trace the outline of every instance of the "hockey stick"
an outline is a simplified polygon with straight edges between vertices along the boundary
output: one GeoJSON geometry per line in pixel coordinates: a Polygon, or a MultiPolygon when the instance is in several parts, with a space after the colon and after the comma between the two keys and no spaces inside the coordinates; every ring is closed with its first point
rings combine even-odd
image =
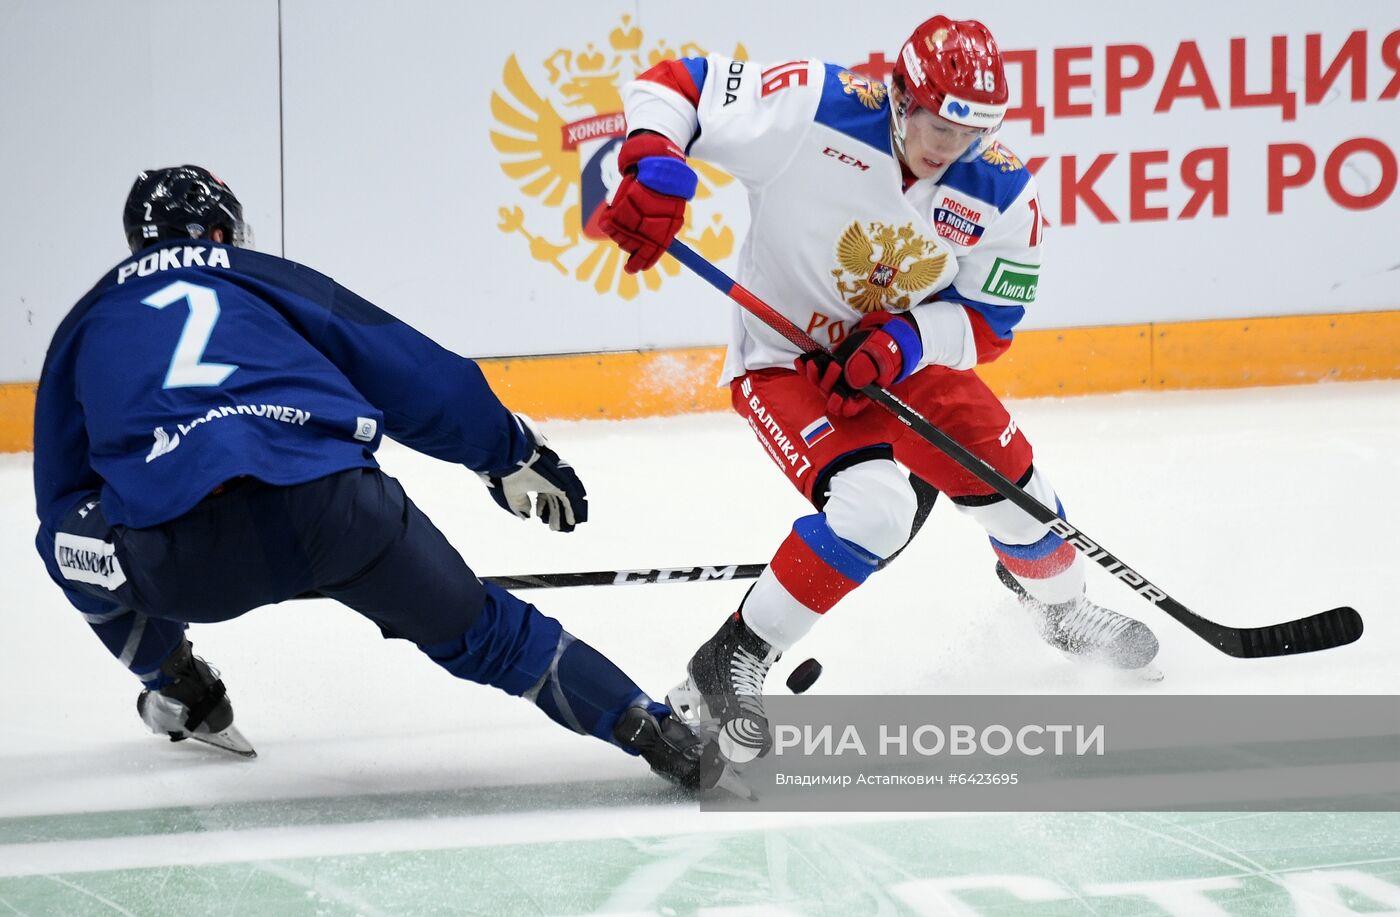
{"type": "Polygon", "coordinates": [[[538,574],[529,574],[481,577],[483,581],[508,589],[553,588],[579,586],[664,584],[755,579],[766,569],[766,564],[740,564],[724,566],[708,566],[538,574]]]}
{"type": "MultiPolygon", "coordinates": [[[[690,567],[508,575],[480,577],[481,581],[508,589],[557,588],[586,586],[664,584],[755,579],[766,569],[766,564],[735,564],[724,566],[702,566],[690,567]]],[[[324,598],[322,594],[313,591],[296,595],[296,599],[324,598]]]]}
{"type": "MultiPolygon", "coordinates": [[[[718,567],[659,568],[644,570],[626,570],[482,577],[483,581],[508,589],[548,588],[593,585],[631,585],[738,580],[758,578],[766,568],[766,564],[743,564],[718,567]]],[[[814,684],[822,673],[822,665],[815,659],[809,659],[794,668],[786,680],[787,687],[795,694],[802,694],[814,684]]]]}
{"type": "MultiPolygon", "coordinates": [[[[1197,615],[1132,568],[991,467],[921,416],[917,411],[886,390],[872,383],[860,391],[996,492],[1038,520],[1086,556],[1223,653],[1239,658],[1267,657],[1319,651],[1355,642],[1363,632],[1363,620],[1354,608],[1342,606],[1291,621],[1266,626],[1239,628],[1226,626],[1197,615]]],[[[742,307],[805,352],[823,349],[821,345],[781,314],[677,239],[668,246],[668,253],[742,307]]]]}

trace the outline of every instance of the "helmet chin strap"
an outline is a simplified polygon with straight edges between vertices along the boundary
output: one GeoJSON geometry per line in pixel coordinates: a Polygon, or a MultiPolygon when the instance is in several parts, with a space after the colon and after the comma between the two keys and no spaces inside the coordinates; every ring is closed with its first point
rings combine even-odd
{"type": "Polygon", "coordinates": [[[891,106],[891,131],[894,148],[901,162],[907,163],[907,158],[905,150],[905,136],[907,127],[908,101],[906,97],[901,96],[899,103],[891,106]]]}

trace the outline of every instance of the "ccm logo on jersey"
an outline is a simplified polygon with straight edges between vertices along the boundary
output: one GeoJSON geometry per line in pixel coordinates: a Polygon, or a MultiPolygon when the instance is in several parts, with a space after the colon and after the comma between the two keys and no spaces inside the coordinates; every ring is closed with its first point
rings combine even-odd
{"type": "Polygon", "coordinates": [[[872,167],[858,159],[828,146],[823,151],[824,155],[835,159],[839,162],[853,167],[863,172],[868,171],[872,167]]]}
{"type": "Polygon", "coordinates": [[[951,198],[945,197],[934,211],[934,227],[939,236],[964,247],[971,247],[979,241],[985,230],[981,224],[982,212],[971,208],[951,198]]]}

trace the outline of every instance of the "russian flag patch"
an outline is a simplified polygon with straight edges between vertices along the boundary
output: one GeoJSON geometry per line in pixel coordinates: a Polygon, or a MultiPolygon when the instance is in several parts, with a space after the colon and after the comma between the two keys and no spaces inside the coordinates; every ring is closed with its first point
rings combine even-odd
{"type": "Polygon", "coordinates": [[[818,418],[803,429],[800,434],[805,443],[809,447],[813,446],[834,432],[834,428],[829,420],[824,416],[818,418]]]}

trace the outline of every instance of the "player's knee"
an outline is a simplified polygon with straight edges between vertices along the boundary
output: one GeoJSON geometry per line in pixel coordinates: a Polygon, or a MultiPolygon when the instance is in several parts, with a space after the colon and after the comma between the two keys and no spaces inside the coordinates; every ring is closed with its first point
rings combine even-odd
{"type": "Polygon", "coordinates": [[[885,558],[899,550],[909,540],[917,506],[917,497],[906,476],[893,461],[876,460],[861,463],[845,469],[833,476],[830,483],[830,495],[823,508],[832,531],[844,540],[854,543],[875,556],[885,558]]]}
{"type": "MultiPolygon", "coordinates": [[[[954,502],[960,510],[975,518],[995,541],[1011,545],[1026,545],[1034,543],[1046,536],[1048,527],[1008,500],[999,499],[991,503],[966,504],[954,497],[954,502]]],[[[1053,488],[1046,477],[1037,468],[1031,467],[1029,479],[1022,485],[1025,491],[1044,505],[1054,508],[1063,517],[1063,509],[1053,488]]]]}

